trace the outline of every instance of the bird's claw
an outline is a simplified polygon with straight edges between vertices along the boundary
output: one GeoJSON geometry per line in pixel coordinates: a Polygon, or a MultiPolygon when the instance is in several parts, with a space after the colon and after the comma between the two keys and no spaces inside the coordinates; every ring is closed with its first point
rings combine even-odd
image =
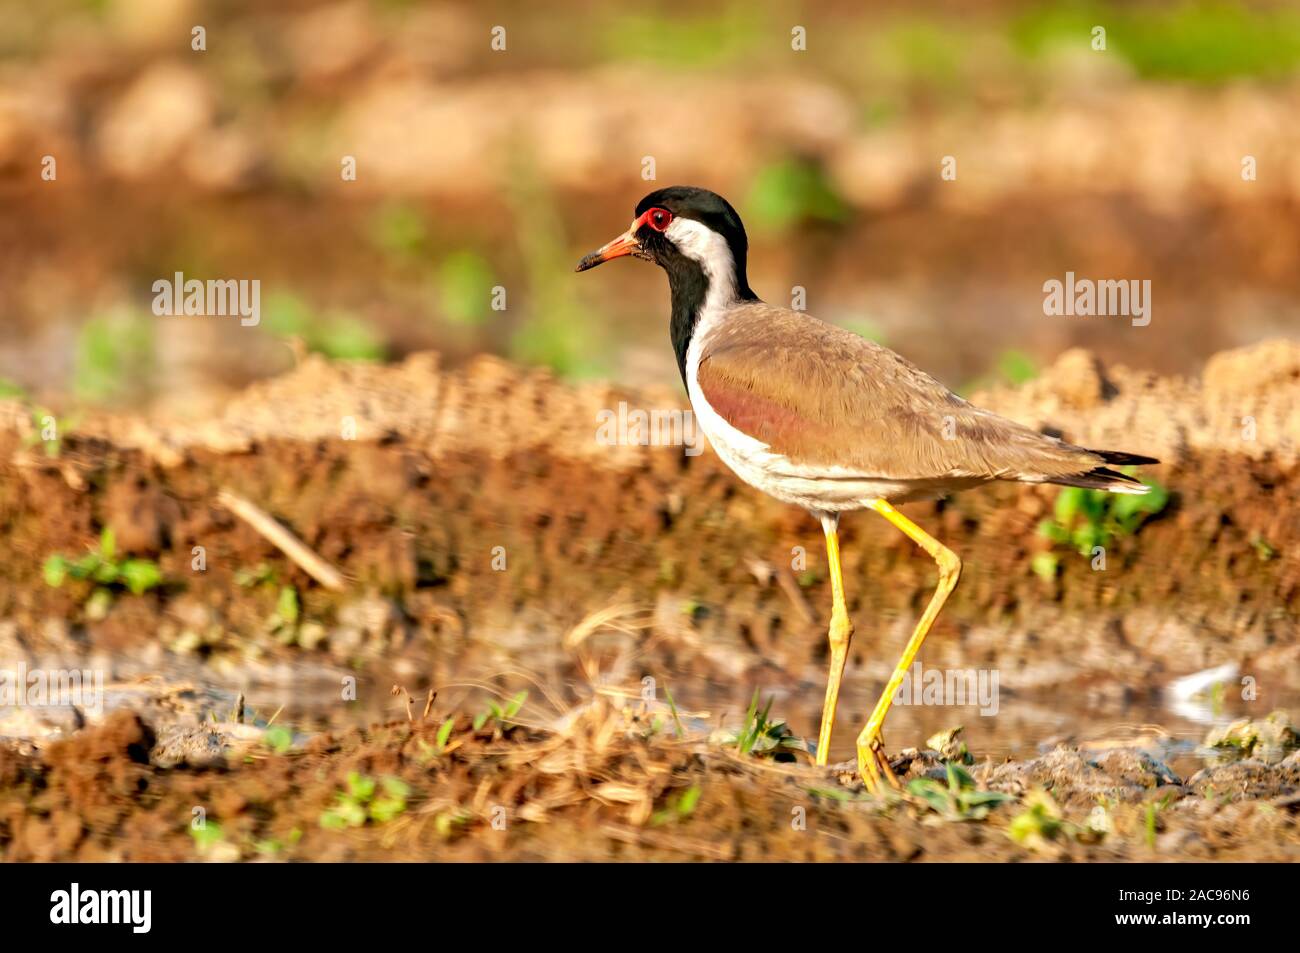
{"type": "Polygon", "coordinates": [[[894,789],[900,789],[901,785],[884,752],[883,737],[877,732],[864,743],[861,738],[858,747],[858,759],[859,773],[867,790],[872,794],[880,794],[882,787],[882,780],[894,789]]]}

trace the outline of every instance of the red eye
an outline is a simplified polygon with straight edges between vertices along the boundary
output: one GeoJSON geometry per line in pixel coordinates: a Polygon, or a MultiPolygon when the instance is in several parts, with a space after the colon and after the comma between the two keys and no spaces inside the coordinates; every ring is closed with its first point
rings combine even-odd
{"type": "Polygon", "coordinates": [[[658,231],[663,232],[671,222],[673,217],[671,213],[664,209],[660,208],[652,208],[646,215],[646,222],[654,229],[658,231]]]}

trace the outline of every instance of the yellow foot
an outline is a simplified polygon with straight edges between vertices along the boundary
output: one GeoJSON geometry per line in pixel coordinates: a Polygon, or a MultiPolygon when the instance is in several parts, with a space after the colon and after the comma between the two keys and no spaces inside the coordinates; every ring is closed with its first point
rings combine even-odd
{"type": "Polygon", "coordinates": [[[900,789],[901,785],[891,767],[888,759],[884,752],[883,739],[877,731],[873,737],[864,731],[858,742],[858,758],[859,772],[866,788],[871,794],[879,794],[881,790],[882,778],[894,789],[900,789]]]}

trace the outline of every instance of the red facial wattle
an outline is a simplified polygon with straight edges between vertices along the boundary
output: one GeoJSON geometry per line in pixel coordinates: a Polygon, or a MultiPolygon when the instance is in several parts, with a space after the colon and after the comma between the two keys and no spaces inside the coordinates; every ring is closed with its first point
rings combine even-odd
{"type": "Polygon", "coordinates": [[[648,257],[636,236],[642,227],[646,226],[657,232],[664,233],[673,220],[673,213],[661,207],[653,207],[645,211],[632,223],[627,232],[582,259],[575,270],[581,272],[615,258],[631,255],[644,258],[648,257]]]}

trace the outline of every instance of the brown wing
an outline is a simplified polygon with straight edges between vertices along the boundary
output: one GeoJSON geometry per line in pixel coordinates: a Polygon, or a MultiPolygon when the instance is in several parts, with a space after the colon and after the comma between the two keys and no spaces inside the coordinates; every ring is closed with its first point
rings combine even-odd
{"type": "Polygon", "coordinates": [[[925,480],[966,477],[1043,481],[1083,472],[1103,464],[1103,458],[971,405],[894,352],[842,329],[802,314],[760,303],[741,305],[702,340],[697,382],[715,412],[737,429],[765,443],[797,467],[842,467],[846,475],[892,480],[925,480]]]}

